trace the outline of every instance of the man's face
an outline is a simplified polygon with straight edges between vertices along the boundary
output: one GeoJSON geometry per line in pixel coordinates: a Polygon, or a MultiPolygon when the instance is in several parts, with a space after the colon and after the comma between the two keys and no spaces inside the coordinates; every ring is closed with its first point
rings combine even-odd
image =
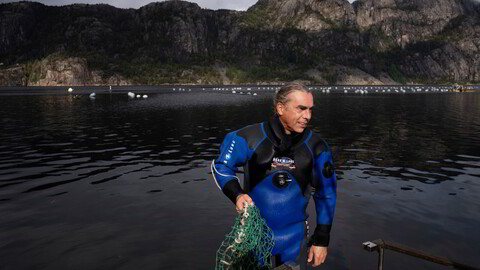
{"type": "Polygon", "coordinates": [[[294,91],[287,95],[288,101],[284,104],[277,104],[277,112],[279,116],[280,120],[283,125],[285,129],[286,134],[291,134],[292,132],[301,133],[306,127],[311,118],[312,111],[313,105],[313,94],[301,91],[294,91]]]}

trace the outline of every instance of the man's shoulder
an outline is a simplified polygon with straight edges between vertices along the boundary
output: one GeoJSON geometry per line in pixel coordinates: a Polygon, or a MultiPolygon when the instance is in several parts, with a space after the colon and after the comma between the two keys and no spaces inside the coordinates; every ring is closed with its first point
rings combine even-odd
{"type": "Polygon", "coordinates": [[[257,129],[261,129],[262,124],[264,124],[264,122],[259,122],[261,123],[256,123],[245,126],[235,131],[238,133],[239,132],[246,132],[257,129]]]}
{"type": "Polygon", "coordinates": [[[257,123],[246,126],[236,131],[236,133],[237,135],[246,139],[249,140],[249,139],[262,138],[264,137],[264,132],[263,127],[264,123],[263,122],[261,123],[257,123]]]}
{"type": "Polygon", "coordinates": [[[248,144],[249,148],[253,148],[258,142],[262,141],[265,137],[265,133],[263,129],[263,125],[266,123],[264,122],[260,123],[257,123],[249,125],[232,132],[230,133],[234,133],[236,137],[239,137],[244,139],[248,144]]]}
{"type": "Polygon", "coordinates": [[[320,134],[313,131],[311,131],[311,135],[312,134],[308,142],[309,147],[310,147],[315,155],[316,156],[320,154],[325,151],[330,151],[330,148],[328,144],[325,139],[324,140],[320,134]]]}

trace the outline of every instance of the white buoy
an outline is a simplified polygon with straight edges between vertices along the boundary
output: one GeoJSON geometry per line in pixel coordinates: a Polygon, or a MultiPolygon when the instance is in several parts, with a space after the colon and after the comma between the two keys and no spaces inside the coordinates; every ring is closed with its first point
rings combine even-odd
{"type": "Polygon", "coordinates": [[[257,93],[253,93],[254,96],[257,96],[257,93]]]}
{"type": "Polygon", "coordinates": [[[128,92],[129,99],[130,98],[135,98],[135,94],[132,92],[128,92]]]}
{"type": "Polygon", "coordinates": [[[148,95],[144,94],[146,95],[141,96],[144,98],[148,98],[148,95]]]}
{"type": "Polygon", "coordinates": [[[95,92],[92,93],[88,96],[91,98],[95,98],[96,94],[95,92]]]}
{"type": "Polygon", "coordinates": [[[73,88],[68,88],[68,92],[71,92],[69,93],[73,92],[73,88]]]}
{"type": "Polygon", "coordinates": [[[235,92],[237,91],[232,91],[233,94],[237,93],[235,92]]]}
{"type": "Polygon", "coordinates": [[[138,94],[137,93],[136,98],[140,98],[142,96],[138,94]]]}

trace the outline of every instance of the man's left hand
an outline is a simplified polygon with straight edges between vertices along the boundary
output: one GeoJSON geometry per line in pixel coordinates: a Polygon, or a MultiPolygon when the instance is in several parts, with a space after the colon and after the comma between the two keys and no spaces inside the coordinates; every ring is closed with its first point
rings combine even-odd
{"type": "Polygon", "coordinates": [[[319,266],[320,264],[324,263],[327,256],[327,247],[317,246],[312,245],[310,248],[308,256],[308,261],[309,263],[313,263],[313,267],[319,266]]]}

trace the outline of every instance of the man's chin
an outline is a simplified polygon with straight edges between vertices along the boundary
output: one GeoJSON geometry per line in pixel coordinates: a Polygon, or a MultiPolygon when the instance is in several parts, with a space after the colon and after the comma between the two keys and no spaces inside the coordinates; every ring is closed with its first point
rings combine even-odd
{"type": "Polygon", "coordinates": [[[307,127],[299,127],[294,130],[296,133],[302,133],[305,129],[307,127]]]}

